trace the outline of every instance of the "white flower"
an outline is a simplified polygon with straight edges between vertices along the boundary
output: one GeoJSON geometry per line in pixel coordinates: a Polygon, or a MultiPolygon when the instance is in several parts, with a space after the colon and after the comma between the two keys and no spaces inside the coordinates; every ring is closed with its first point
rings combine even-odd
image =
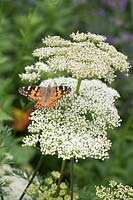
{"type": "Polygon", "coordinates": [[[26,66],[25,69],[26,72],[19,75],[22,81],[23,80],[31,82],[35,82],[38,81],[41,77],[41,76],[44,72],[48,72],[49,69],[47,65],[42,62],[36,62],[35,64],[30,66],[26,66]]]}
{"type": "Polygon", "coordinates": [[[77,42],[83,41],[90,40],[88,41],[97,42],[101,42],[106,40],[106,37],[104,36],[99,35],[90,33],[91,32],[86,33],[82,33],[76,32],[78,33],[73,33],[69,36],[75,41],[79,41],[77,42]]]}
{"type": "Polygon", "coordinates": [[[103,200],[117,200],[115,199],[124,200],[132,200],[133,198],[133,188],[127,185],[122,185],[122,183],[117,183],[117,182],[112,180],[112,181],[109,182],[109,187],[104,187],[103,185],[99,186],[96,187],[96,193],[97,197],[98,197],[103,200]]]}
{"type": "Polygon", "coordinates": [[[57,78],[53,79],[49,79],[42,82],[41,85],[47,87],[48,85],[55,86],[64,85],[72,87],[72,92],[68,95],[64,96],[62,99],[57,102],[56,106],[50,109],[46,108],[36,110],[32,113],[30,117],[31,123],[28,128],[31,135],[25,137],[23,141],[25,145],[33,146],[38,143],[40,147],[41,152],[46,155],[48,154],[53,155],[57,154],[59,158],[68,159],[72,157],[77,158],[75,159],[90,157],[100,159],[104,159],[109,157],[108,152],[111,146],[111,142],[107,138],[107,129],[110,128],[116,127],[120,125],[120,118],[118,114],[117,110],[114,105],[115,99],[119,98],[119,94],[115,90],[110,88],[105,84],[98,80],[83,80],[79,91],[79,95],[75,95],[77,80],[72,78],[57,78]]]}
{"type": "MultiPolygon", "coordinates": [[[[43,59],[44,59],[49,71],[53,72],[64,71],[71,75],[73,77],[84,79],[104,79],[105,81],[112,82],[116,75],[114,74],[118,71],[125,72],[129,72],[129,65],[127,61],[127,57],[123,54],[119,52],[111,45],[104,42],[106,38],[100,35],[89,33],[82,33],[76,32],[78,33],[73,33],[69,36],[74,40],[66,40],[58,36],[49,36],[42,40],[46,47],[44,47],[37,49],[33,52],[33,56],[37,56],[41,61],[42,66],[43,64],[43,59]]],[[[35,72],[36,74],[36,67],[35,70],[31,72],[31,77],[28,78],[30,82],[33,76],[33,80],[38,79],[36,80],[41,80],[41,73],[37,73],[38,78],[32,73],[35,72]]],[[[23,79],[28,79],[26,75],[23,74],[19,76],[23,79]]],[[[28,70],[28,74],[30,73],[28,70]]]]}
{"type": "Polygon", "coordinates": [[[105,42],[105,37],[103,36],[89,33],[81,33],[77,32],[70,35],[71,40],[66,40],[58,36],[49,36],[44,39],[43,40],[44,47],[37,49],[33,52],[33,56],[39,57],[39,61],[33,65],[25,67],[25,73],[20,75],[21,79],[31,82],[36,82],[42,80],[46,72],[58,73],[59,71],[64,72],[69,76],[82,80],[78,96],[75,92],[77,85],[77,80],[73,78],[61,78],[49,79],[42,82],[41,86],[47,87],[48,85],[55,86],[65,85],[71,87],[71,93],[64,96],[53,108],[44,108],[36,110],[30,116],[31,123],[28,128],[30,135],[24,138],[24,145],[35,146],[36,144],[40,146],[41,152],[46,155],[53,155],[57,154],[59,158],[68,159],[73,157],[77,159],[89,157],[101,159],[109,158],[108,151],[111,146],[111,142],[107,138],[107,132],[109,128],[119,127],[121,121],[116,108],[114,104],[119,95],[114,89],[110,88],[99,80],[95,80],[96,79],[101,79],[109,82],[113,81],[118,71],[127,72],[129,71],[129,66],[126,56],[119,52],[111,45],[105,42]],[[84,80],[82,79],[94,79],[94,80],[84,80]]]}

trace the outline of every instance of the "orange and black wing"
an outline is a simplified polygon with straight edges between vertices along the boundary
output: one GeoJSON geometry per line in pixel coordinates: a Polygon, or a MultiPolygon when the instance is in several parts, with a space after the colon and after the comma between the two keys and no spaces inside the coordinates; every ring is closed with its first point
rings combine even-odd
{"type": "Polygon", "coordinates": [[[23,87],[19,89],[19,93],[23,95],[28,97],[28,99],[32,101],[33,100],[37,101],[36,102],[35,107],[38,108],[42,108],[43,106],[42,91],[42,87],[36,86],[25,86],[27,87],[23,87]]]}
{"type": "Polygon", "coordinates": [[[47,87],[31,86],[25,86],[27,87],[23,87],[19,89],[19,93],[23,95],[28,97],[28,99],[32,101],[33,100],[37,101],[36,102],[35,106],[36,108],[49,107],[49,108],[54,106],[56,104],[57,100],[61,99],[63,95],[68,94],[70,93],[71,89],[71,88],[67,86],[52,87],[50,88],[49,86],[49,91],[47,87]],[[45,103],[46,102],[48,103],[45,103]]]}
{"type": "Polygon", "coordinates": [[[19,93],[23,95],[28,97],[29,100],[38,100],[41,95],[41,88],[38,86],[25,86],[27,87],[22,87],[19,89],[19,93]]]}
{"type": "Polygon", "coordinates": [[[68,94],[70,93],[71,89],[70,87],[64,86],[60,86],[58,87],[54,87],[50,89],[52,89],[50,98],[47,104],[47,108],[48,106],[49,108],[54,106],[57,102],[57,101],[63,97],[63,95],[68,94]]]}

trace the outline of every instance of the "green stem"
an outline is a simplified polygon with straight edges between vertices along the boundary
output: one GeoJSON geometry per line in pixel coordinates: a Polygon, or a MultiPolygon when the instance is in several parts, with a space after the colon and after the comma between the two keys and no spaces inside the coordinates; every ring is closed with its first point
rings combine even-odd
{"type": "Polygon", "coordinates": [[[37,173],[37,172],[39,169],[41,165],[43,159],[43,155],[41,153],[41,156],[39,160],[36,168],[28,184],[20,197],[19,200],[22,200],[25,194],[27,189],[28,189],[32,182],[37,173]]]}
{"type": "Polygon", "coordinates": [[[69,199],[73,200],[73,183],[74,169],[73,171],[74,163],[74,158],[71,158],[70,161],[70,194],[71,198],[69,199]]]}
{"type": "Polygon", "coordinates": [[[2,194],[1,196],[1,200],[4,200],[4,198],[2,194]]]}
{"type": "Polygon", "coordinates": [[[60,177],[58,182],[57,191],[56,189],[56,194],[58,194],[60,187],[61,182],[63,178],[64,172],[66,161],[67,160],[62,160],[61,170],[60,173],[60,177]]]}
{"type": "MultiPolygon", "coordinates": [[[[74,172],[74,158],[71,158],[70,161],[70,194],[71,198],[69,199],[73,200],[73,186],[74,180],[73,182],[74,172]]],[[[76,92],[77,95],[79,92],[80,87],[81,83],[82,80],[80,78],[77,83],[76,92]]]]}
{"type": "Polygon", "coordinates": [[[78,79],[77,85],[76,88],[76,94],[80,93],[79,92],[81,81],[81,79],[78,79]]]}

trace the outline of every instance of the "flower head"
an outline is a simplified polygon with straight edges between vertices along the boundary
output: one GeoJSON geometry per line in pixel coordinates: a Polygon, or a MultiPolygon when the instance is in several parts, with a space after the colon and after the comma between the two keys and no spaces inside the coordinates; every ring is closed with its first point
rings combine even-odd
{"type": "Polygon", "coordinates": [[[102,186],[97,186],[96,189],[96,194],[100,199],[105,200],[111,200],[109,199],[113,200],[117,199],[122,200],[132,200],[133,198],[133,188],[127,185],[125,186],[120,183],[118,183],[115,181],[110,181],[109,186],[110,187],[105,187],[101,185],[102,186]]]}
{"type": "Polygon", "coordinates": [[[75,94],[77,80],[73,78],[56,78],[54,79],[49,79],[42,82],[41,85],[46,87],[49,85],[54,86],[65,85],[71,87],[72,92],[59,101],[56,105],[50,109],[48,108],[44,108],[36,110],[32,113],[30,117],[31,123],[28,128],[31,135],[25,137],[23,141],[25,145],[34,146],[38,143],[40,146],[41,152],[46,155],[48,154],[53,155],[57,154],[59,158],[68,159],[72,157],[77,158],[75,159],[90,157],[94,158],[103,159],[108,158],[108,151],[111,146],[111,142],[107,138],[107,129],[110,128],[116,127],[120,125],[120,118],[118,114],[117,110],[114,105],[115,99],[119,98],[119,94],[115,90],[110,88],[105,84],[98,80],[90,80],[92,81],[84,80],[82,81],[80,86],[79,95],[75,94]]]}
{"type": "Polygon", "coordinates": [[[34,65],[28,66],[25,67],[25,73],[23,73],[19,75],[21,79],[27,81],[31,82],[35,82],[39,80],[41,77],[41,76],[43,73],[48,71],[48,66],[42,62],[36,62],[34,65]]]}
{"type": "Polygon", "coordinates": [[[29,80],[30,82],[33,80],[40,80],[41,76],[44,71],[54,72],[63,71],[67,72],[69,75],[78,79],[104,79],[105,81],[112,82],[116,75],[115,75],[117,71],[128,72],[129,68],[129,65],[127,61],[127,57],[123,54],[119,52],[111,45],[104,42],[106,38],[100,35],[89,33],[80,33],[79,32],[70,34],[71,40],[66,40],[58,36],[49,36],[43,39],[44,47],[37,49],[33,52],[33,56],[39,57],[41,61],[25,68],[26,72],[20,75],[22,80],[29,80]],[[45,64],[43,61],[44,58],[45,64]]]}
{"type": "MultiPolygon", "coordinates": [[[[58,182],[59,178],[55,179],[53,176],[53,180],[51,177],[52,173],[57,174],[61,174],[57,171],[55,171],[53,172],[48,174],[47,178],[44,179],[44,182],[37,177],[36,176],[36,181],[30,185],[26,192],[32,199],[41,200],[47,199],[48,200],[64,200],[62,199],[69,200],[70,198],[70,192],[68,187],[68,183],[62,182],[60,184],[59,191],[57,194],[58,182]]],[[[79,198],[78,191],[76,192],[74,192],[74,200],[79,200],[79,198]]]]}

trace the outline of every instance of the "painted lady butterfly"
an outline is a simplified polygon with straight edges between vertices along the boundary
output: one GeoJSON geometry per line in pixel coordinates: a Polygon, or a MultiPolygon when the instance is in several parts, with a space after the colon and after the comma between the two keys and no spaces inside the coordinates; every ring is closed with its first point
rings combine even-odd
{"type": "Polygon", "coordinates": [[[23,95],[28,97],[29,100],[35,100],[36,102],[35,107],[37,108],[48,107],[50,108],[54,106],[58,100],[62,98],[63,95],[68,94],[71,92],[71,88],[67,86],[52,87],[49,85],[48,87],[34,86],[29,86],[23,87],[19,89],[19,93],[23,95]]]}

